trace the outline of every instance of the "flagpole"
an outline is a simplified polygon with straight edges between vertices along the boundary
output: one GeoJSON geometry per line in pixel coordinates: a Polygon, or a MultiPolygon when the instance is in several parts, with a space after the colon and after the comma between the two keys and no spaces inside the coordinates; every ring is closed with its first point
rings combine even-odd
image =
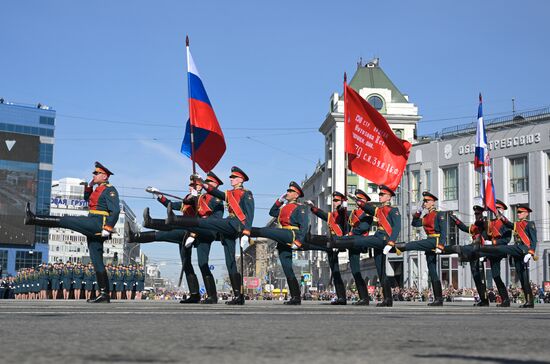
{"type": "MultiPolygon", "coordinates": [[[[189,113],[190,127],[191,152],[192,168],[192,173],[196,175],[196,165],[194,156],[195,154],[194,131],[191,105],[188,101],[189,113]]],[[[188,68],[187,76],[188,86],[188,100],[191,96],[191,89],[189,73],[189,61],[190,57],[189,46],[189,38],[186,34],[186,48],[188,68]]]]}
{"type": "MultiPolygon", "coordinates": [[[[343,192],[347,200],[348,190],[347,186],[348,164],[348,154],[346,151],[346,145],[345,147],[346,139],[346,125],[347,121],[346,118],[347,114],[345,106],[346,93],[347,79],[347,74],[348,73],[344,72],[344,164],[344,190],[343,192]]],[[[344,211],[346,218],[347,216],[347,207],[344,211]]],[[[345,227],[347,227],[347,218],[346,221],[345,227]]],[[[346,233],[345,230],[344,233],[346,233]]]]}

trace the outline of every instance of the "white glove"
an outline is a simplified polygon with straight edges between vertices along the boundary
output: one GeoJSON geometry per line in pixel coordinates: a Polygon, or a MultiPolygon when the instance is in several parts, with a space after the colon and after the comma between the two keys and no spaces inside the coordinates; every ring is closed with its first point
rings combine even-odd
{"type": "Polygon", "coordinates": [[[417,213],[420,214],[421,214],[424,208],[423,207],[423,203],[421,203],[417,208],[417,213]]]}
{"type": "Polygon", "coordinates": [[[185,244],[185,248],[189,248],[193,243],[195,240],[196,239],[192,236],[190,236],[186,239],[185,244]]]}
{"type": "Polygon", "coordinates": [[[390,245],[386,245],[383,250],[383,254],[386,255],[389,253],[392,248],[392,246],[390,245]]]}
{"type": "Polygon", "coordinates": [[[103,229],[101,232],[101,236],[105,238],[107,238],[111,236],[111,232],[107,230],[103,229]]]}
{"type": "Polygon", "coordinates": [[[316,205],[312,202],[314,201],[308,200],[304,202],[306,203],[304,204],[311,206],[309,207],[313,207],[316,205]]]}
{"type": "Polygon", "coordinates": [[[479,260],[479,262],[483,263],[485,261],[486,257],[480,257],[479,260]]]}
{"type": "Polygon", "coordinates": [[[245,235],[243,235],[240,239],[240,247],[244,249],[247,244],[249,244],[249,236],[245,235]]]}
{"type": "Polygon", "coordinates": [[[287,194],[288,193],[285,193],[281,195],[278,199],[278,200],[280,203],[284,203],[286,200],[286,198],[285,198],[287,194]]]}
{"type": "Polygon", "coordinates": [[[334,253],[338,254],[339,252],[339,248],[334,248],[332,249],[334,253]]]}
{"type": "Polygon", "coordinates": [[[436,247],[435,252],[437,254],[441,254],[443,251],[439,248],[436,247]]]}
{"type": "Polygon", "coordinates": [[[531,254],[526,254],[524,257],[523,262],[526,264],[531,260],[532,256],[531,254]]]}
{"type": "Polygon", "coordinates": [[[343,201],[342,203],[342,207],[345,208],[349,207],[348,206],[348,205],[347,201],[343,201]]]}
{"type": "Polygon", "coordinates": [[[291,246],[291,249],[294,250],[298,250],[299,248],[299,246],[295,243],[293,242],[291,246]]]}
{"type": "Polygon", "coordinates": [[[154,194],[158,194],[161,192],[155,187],[150,186],[145,189],[146,191],[146,192],[154,194]]]}
{"type": "Polygon", "coordinates": [[[196,196],[194,197],[198,196],[198,191],[194,188],[193,188],[190,193],[191,195],[192,196],[196,196]]]}

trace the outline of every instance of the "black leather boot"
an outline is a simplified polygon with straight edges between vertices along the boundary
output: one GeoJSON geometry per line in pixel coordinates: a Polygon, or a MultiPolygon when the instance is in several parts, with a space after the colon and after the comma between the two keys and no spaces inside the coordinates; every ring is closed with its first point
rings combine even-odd
{"type": "Polygon", "coordinates": [[[333,281],[337,298],[336,300],[331,302],[332,305],[346,305],[347,303],[347,299],[346,288],[339,272],[333,272],[333,281]]]}
{"type": "Polygon", "coordinates": [[[155,242],[156,240],[156,232],[154,231],[136,232],[138,231],[133,230],[132,223],[131,225],[127,219],[126,224],[125,222],[126,228],[125,230],[129,232],[125,237],[125,243],[129,244],[155,242]]]}
{"type": "Polygon", "coordinates": [[[86,301],[89,303],[110,303],[109,284],[108,276],[106,270],[101,272],[96,272],[96,278],[100,293],[95,299],[90,299],[86,301]]]}
{"type": "Polygon", "coordinates": [[[226,304],[231,305],[244,305],[245,301],[244,296],[241,292],[241,277],[240,273],[230,274],[230,278],[232,285],[234,296],[232,300],[226,302],[226,304]]]}
{"type": "Polygon", "coordinates": [[[496,307],[510,307],[510,302],[508,292],[506,287],[501,278],[502,277],[493,277],[494,282],[497,287],[499,294],[501,298],[501,303],[496,305],[498,306],[496,307]]]}
{"type": "Polygon", "coordinates": [[[333,236],[328,240],[327,245],[328,248],[349,249],[355,247],[354,240],[349,238],[343,239],[338,239],[333,236]]]}
{"type": "Polygon", "coordinates": [[[218,300],[215,281],[213,276],[209,274],[209,276],[204,277],[205,288],[207,292],[208,297],[201,301],[202,304],[217,304],[218,300]]]}
{"type": "Polygon", "coordinates": [[[284,302],[285,305],[301,305],[301,293],[299,284],[296,278],[291,278],[289,279],[288,280],[288,284],[291,296],[290,300],[284,302]]]}
{"type": "Polygon", "coordinates": [[[34,225],[46,227],[59,227],[60,217],[54,216],[38,216],[33,213],[30,208],[30,204],[31,203],[27,202],[25,210],[25,214],[24,225],[34,225]]]}
{"type": "Polygon", "coordinates": [[[199,286],[198,279],[196,275],[186,274],[186,277],[189,288],[190,293],[188,297],[179,301],[182,304],[186,304],[199,303],[201,299],[201,297],[199,291],[199,286]]]}
{"type": "Polygon", "coordinates": [[[391,307],[393,306],[393,302],[392,291],[390,282],[388,278],[383,279],[383,293],[384,297],[383,301],[377,304],[376,307],[391,307]]]}
{"type": "Polygon", "coordinates": [[[167,211],[167,217],[164,224],[180,227],[194,227],[198,226],[198,218],[194,217],[184,216],[176,216],[173,211],[172,204],[168,202],[167,211]]]}
{"type": "Polygon", "coordinates": [[[434,307],[435,306],[443,306],[443,302],[442,287],[441,282],[438,280],[434,281],[432,281],[432,288],[434,296],[434,301],[430,303],[428,303],[428,306],[434,307]]]}
{"type": "Polygon", "coordinates": [[[353,305],[368,305],[370,304],[370,300],[367,289],[366,284],[360,273],[358,273],[353,275],[354,277],[357,290],[359,296],[359,300],[353,303],[353,305]]]}
{"type": "Polygon", "coordinates": [[[153,229],[157,230],[166,231],[173,230],[171,229],[173,228],[166,224],[164,219],[155,219],[151,218],[149,209],[148,207],[144,209],[143,216],[143,226],[149,229],[153,229]]]}
{"type": "Polygon", "coordinates": [[[519,306],[521,308],[534,308],[534,298],[530,285],[524,289],[525,301],[525,303],[524,304],[519,306]]]}

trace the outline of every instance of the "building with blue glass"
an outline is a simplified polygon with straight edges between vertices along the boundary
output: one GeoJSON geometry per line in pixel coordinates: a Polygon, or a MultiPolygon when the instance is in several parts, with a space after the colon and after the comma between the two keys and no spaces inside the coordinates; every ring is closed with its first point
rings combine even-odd
{"type": "Polygon", "coordinates": [[[48,228],[23,225],[25,205],[27,201],[31,201],[31,206],[40,214],[49,214],[50,208],[55,120],[55,111],[44,105],[26,105],[10,103],[0,98],[0,266],[4,274],[14,274],[18,269],[37,265],[48,260],[48,228]]]}

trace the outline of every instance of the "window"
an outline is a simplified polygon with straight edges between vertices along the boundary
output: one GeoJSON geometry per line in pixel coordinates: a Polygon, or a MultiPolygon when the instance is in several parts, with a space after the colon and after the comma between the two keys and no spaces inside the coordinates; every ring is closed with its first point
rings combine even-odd
{"type": "Polygon", "coordinates": [[[371,194],[379,192],[378,191],[378,185],[371,183],[369,183],[367,187],[367,194],[371,194]]]}
{"type": "Polygon", "coordinates": [[[425,186],[426,191],[430,191],[431,193],[431,185],[432,187],[431,180],[431,170],[426,170],[425,173],[425,186]]]}
{"type": "Polygon", "coordinates": [[[459,242],[459,230],[455,224],[453,224],[449,214],[454,213],[456,217],[458,211],[450,211],[447,216],[448,228],[447,245],[453,246],[454,245],[460,245],[459,242]]]}
{"type": "Polygon", "coordinates": [[[357,185],[348,185],[347,188],[347,193],[350,194],[355,195],[355,193],[357,189],[357,185]]]}
{"type": "Polygon", "coordinates": [[[40,116],[39,121],[40,124],[51,125],[53,126],[55,123],[55,119],[50,117],[48,117],[40,116]]]}
{"type": "Polygon", "coordinates": [[[448,287],[453,286],[456,290],[458,287],[458,258],[454,257],[441,257],[441,278],[443,287],[448,287]]]}
{"type": "Polygon", "coordinates": [[[522,157],[510,159],[510,190],[512,193],[527,192],[528,190],[528,170],[527,157],[522,157]]]}
{"type": "Polygon", "coordinates": [[[411,196],[411,202],[415,203],[419,201],[420,199],[420,190],[421,186],[420,175],[420,171],[412,171],[411,174],[411,192],[410,190],[411,196]]]}
{"type": "Polygon", "coordinates": [[[18,270],[24,268],[37,267],[42,261],[42,252],[32,251],[16,251],[15,269],[18,270]]]}
{"type": "Polygon", "coordinates": [[[375,95],[371,96],[366,100],[378,111],[382,110],[384,103],[383,99],[379,96],[375,95]]]}
{"type": "Polygon", "coordinates": [[[400,139],[403,139],[404,130],[402,129],[392,129],[392,130],[396,136],[400,139]]]}
{"type": "Polygon", "coordinates": [[[443,175],[444,179],[443,188],[443,200],[458,200],[458,167],[453,167],[444,169],[443,170],[443,175]]]}
{"type": "Polygon", "coordinates": [[[475,185],[474,192],[474,196],[477,197],[481,196],[481,192],[480,189],[481,185],[480,184],[481,178],[481,174],[474,170],[475,185]]]}
{"type": "Polygon", "coordinates": [[[7,250],[0,250],[0,267],[2,271],[7,271],[8,252],[7,250]]]}

